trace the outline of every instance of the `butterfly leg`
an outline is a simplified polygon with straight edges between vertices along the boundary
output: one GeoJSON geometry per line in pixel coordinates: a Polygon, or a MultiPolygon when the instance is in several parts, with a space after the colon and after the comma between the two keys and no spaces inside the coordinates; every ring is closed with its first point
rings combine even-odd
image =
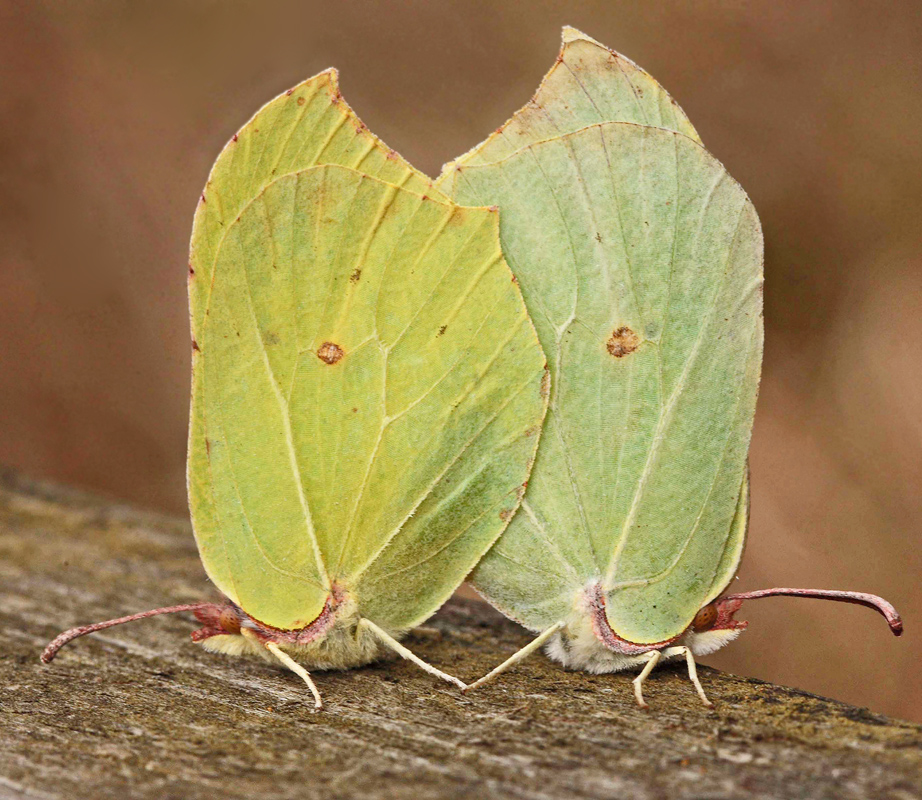
{"type": "Polygon", "coordinates": [[[698,677],[695,660],[692,651],[687,646],[675,646],[675,647],[666,648],[663,652],[664,657],[680,656],[684,656],[687,662],[689,677],[703,703],[710,708],[713,705],[706,695],[698,677]]]}
{"type": "Polygon", "coordinates": [[[640,707],[645,709],[649,707],[643,698],[642,687],[644,682],[659,661],[663,655],[661,651],[653,650],[643,656],[646,660],[646,664],[638,675],[633,680],[634,694],[637,702],[640,707]]]}
{"type": "Polygon", "coordinates": [[[403,658],[412,662],[428,673],[457,686],[466,691],[467,685],[459,679],[437,669],[421,659],[368,619],[362,619],[359,625],[369,629],[384,644],[393,650],[403,658]]]}
{"type": "Polygon", "coordinates": [[[268,642],[265,647],[280,661],[292,671],[304,680],[313,695],[315,702],[315,710],[322,710],[323,706],[321,697],[317,688],[306,670],[283,651],[279,647],[275,642],[268,642]]]}
{"type": "Polygon", "coordinates": [[[564,627],[564,622],[556,624],[542,633],[526,646],[522,648],[490,672],[473,683],[464,689],[465,693],[481,686],[491,681],[499,675],[538,649],[554,634],[564,627]]]}
{"type": "Polygon", "coordinates": [[[306,683],[314,698],[314,704],[315,710],[322,710],[323,706],[321,696],[309,673],[299,664],[280,648],[275,642],[265,641],[245,628],[241,628],[241,633],[264,647],[276,658],[289,669],[300,677],[306,683]]]}

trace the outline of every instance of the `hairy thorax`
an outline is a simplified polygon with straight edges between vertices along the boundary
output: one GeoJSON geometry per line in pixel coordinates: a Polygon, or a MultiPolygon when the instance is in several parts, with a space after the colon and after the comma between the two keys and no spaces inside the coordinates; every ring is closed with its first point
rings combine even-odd
{"type": "Polygon", "coordinates": [[[271,641],[297,661],[309,669],[318,670],[343,669],[365,665],[382,657],[379,642],[372,631],[362,625],[356,602],[348,592],[336,592],[328,601],[324,611],[308,627],[295,631],[278,630],[262,624],[234,605],[215,606],[214,610],[196,615],[205,626],[193,634],[192,639],[209,651],[235,655],[255,655],[273,662],[275,657],[265,648],[265,643],[271,641]]]}
{"type": "MultiPolygon", "coordinates": [[[[575,600],[573,609],[564,627],[547,642],[546,651],[549,656],[566,667],[597,674],[614,672],[639,667],[648,661],[646,654],[654,650],[663,650],[677,646],[687,646],[695,656],[710,654],[736,638],[745,627],[721,628],[695,632],[691,627],[673,639],[653,644],[636,644],[620,638],[612,630],[605,615],[603,595],[599,583],[593,583],[580,591],[575,600]]],[[[675,658],[679,653],[664,653],[664,658],[675,658]]]]}

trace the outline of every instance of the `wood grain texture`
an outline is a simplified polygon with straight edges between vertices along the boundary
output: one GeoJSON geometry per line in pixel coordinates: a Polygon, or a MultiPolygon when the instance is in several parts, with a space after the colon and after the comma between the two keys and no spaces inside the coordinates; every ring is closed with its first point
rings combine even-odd
{"type": "MultiPolygon", "coordinates": [[[[211,597],[186,523],[5,474],[0,485],[0,798],[307,798],[617,798],[922,797],[922,728],[809,694],[704,669],[702,679],[717,708],[702,708],[680,667],[657,670],[648,683],[649,713],[633,706],[628,675],[594,676],[567,672],[538,655],[482,693],[463,698],[405,662],[392,661],[348,672],[316,674],[328,710],[316,715],[300,679],[262,662],[229,659],[204,653],[187,639],[194,622],[178,617],[149,620],[73,643],[47,668],[37,661],[42,646],[64,627],[128,612],[211,597]]],[[[530,635],[481,604],[455,600],[406,640],[421,657],[470,680],[528,641],[530,635]]]]}

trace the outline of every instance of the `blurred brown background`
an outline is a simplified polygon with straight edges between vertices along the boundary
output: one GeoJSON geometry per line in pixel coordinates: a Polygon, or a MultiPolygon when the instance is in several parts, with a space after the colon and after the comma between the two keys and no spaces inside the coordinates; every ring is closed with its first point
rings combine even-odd
{"type": "Polygon", "coordinates": [[[750,193],[763,221],[767,241],[766,362],[752,454],[754,496],[751,537],[737,589],[782,585],[858,589],[885,594],[905,614],[907,635],[894,641],[882,620],[862,608],[783,599],[748,605],[749,632],[709,663],[851,701],[902,717],[922,719],[917,667],[922,654],[920,518],[922,499],[922,4],[787,0],[756,2],[533,2],[454,0],[403,2],[0,2],[0,463],[175,513],[185,513],[184,461],[189,371],[188,327],[185,292],[187,245],[194,206],[212,162],[227,139],[264,101],[331,64],[340,68],[343,94],[370,128],[425,172],[435,176],[443,162],[473,146],[528,99],[557,53],[560,27],[568,22],[637,61],[662,82],[689,114],[706,144],[750,193]]]}

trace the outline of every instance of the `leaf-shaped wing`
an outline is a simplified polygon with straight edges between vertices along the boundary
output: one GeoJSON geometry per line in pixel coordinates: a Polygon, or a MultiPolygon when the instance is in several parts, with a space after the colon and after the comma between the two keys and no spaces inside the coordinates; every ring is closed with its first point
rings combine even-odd
{"type": "Polygon", "coordinates": [[[391,630],[407,627],[433,613],[503,530],[517,504],[531,464],[546,400],[541,390],[545,361],[517,286],[499,250],[497,212],[482,208],[463,208],[411,192],[348,168],[330,165],[312,168],[277,179],[243,209],[218,247],[209,306],[205,310],[197,354],[204,375],[196,407],[201,409],[217,524],[210,538],[199,537],[204,562],[217,586],[257,619],[279,628],[300,627],[319,613],[332,582],[358,597],[362,615],[391,630]]]}
{"type": "Polygon", "coordinates": [[[225,587],[231,566],[222,544],[215,489],[216,481],[206,444],[203,376],[201,365],[202,329],[205,314],[210,305],[215,261],[229,228],[246,206],[272,181],[286,174],[329,162],[355,168],[393,184],[441,198],[441,193],[429,185],[429,180],[373,135],[348,106],[339,91],[337,71],[331,69],[314,76],[269,102],[233,136],[215,162],[195,213],[190,249],[189,292],[193,355],[193,384],[187,471],[189,499],[196,538],[207,572],[225,587]]]}
{"type": "Polygon", "coordinates": [[[503,250],[519,280],[551,367],[551,401],[542,442],[522,510],[474,574],[475,584],[511,615],[538,629],[568,616],[574,588],[602,579],[610,624],[618,635],[636,643],[663,641],[684,630],[700,607],[730,580],[745,526],[743,481],[758,384],[762,347],[761,294],[762,239],[757,217],[743,190],[697,142],[673,131],[624,123],[605,123],[532,145],[496,163],[458,169],[453,197],[463,203],[493,203],[500,207],[503,250]]]}

